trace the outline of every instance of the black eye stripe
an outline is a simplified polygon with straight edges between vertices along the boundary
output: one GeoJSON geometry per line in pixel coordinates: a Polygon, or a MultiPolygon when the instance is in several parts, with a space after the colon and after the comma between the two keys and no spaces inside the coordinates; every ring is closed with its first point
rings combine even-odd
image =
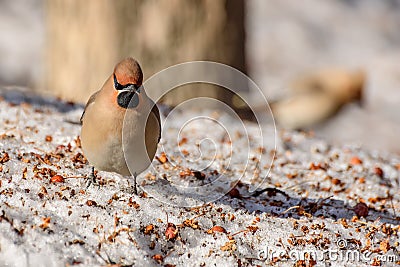
{"type": "Polygon", "coordinates": [[[114,86],[116,90],[122,90],[132,86],[137,90],[140,86],[139,86],[135,84],[130,84],[122,85],[118,82],[115,74],[113,75],[114,81],[114,86]]]}
{"type": "Polygon", "coordinates": [[[116,78],[116,76],[114,73],[113,77],[114,75],[113,79],[114,77],[114,86],[116,90],[122,90],[123,88],[121,84],[119,84],[116,78]]]}

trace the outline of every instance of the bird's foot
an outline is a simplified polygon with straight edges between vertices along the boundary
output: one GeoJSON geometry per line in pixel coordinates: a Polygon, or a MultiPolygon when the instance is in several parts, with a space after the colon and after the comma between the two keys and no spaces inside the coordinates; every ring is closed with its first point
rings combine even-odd
{"type": "Polygon", "coordinates": [[[133,195],[138,195],[138,191],[136,179],[136,176],[133,176],[133,185],[129,182],[130,176],[128,179],[128,185],[127,187],[123,189],[126,193],[130,195],[135,194],[133,195]]]}
{"type": "Polygon", "coordinates": [[[131,195],[138,195],[138,192],[136,187],[132,186],[129,186],[123,189],[123,190],[126,194],[131,195]]]}
{"type": "Polygon", "coordinates": [[[86,188],[90,187],[91,185],[98,186],[99,189],[100,185],[100,184],[97,178],[97,176],[95,172],[94,167],[92,167],[92,170],[90,175],[87,180],[86,184],[86,188]]]}

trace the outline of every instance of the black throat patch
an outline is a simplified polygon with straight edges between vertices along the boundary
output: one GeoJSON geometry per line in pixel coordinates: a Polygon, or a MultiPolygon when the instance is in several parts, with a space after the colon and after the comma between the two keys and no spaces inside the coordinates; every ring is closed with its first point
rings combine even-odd
{"type": "Polygon", "coordinates": [[[117,102],[120,107],[127,109],[135,108],[138,106],[139,102],[139,98],[136,92],[134,91],[122,91],[117,97],[117,102]]]}

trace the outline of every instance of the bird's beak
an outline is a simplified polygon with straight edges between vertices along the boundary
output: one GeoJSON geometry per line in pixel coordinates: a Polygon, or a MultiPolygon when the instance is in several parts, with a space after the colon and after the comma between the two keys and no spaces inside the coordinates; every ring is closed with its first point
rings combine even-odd
{"type": "Polygon", "coordinates": [[[123,89],[126,89],[128,91],[134,92],[139,94],[140,92],[141,86],[138,87],[138,86],[132,84],[123,89]]]}
{"type": "Polygon", "coordinates": [[[134,89],[136,89],[134,85],[132,84],[130,84],[130,85],[124,88],[124,90],[129,91],[137,91],[134,89]]]}
{"type": "Polygon", "coordinates": [[[140,94],[140,91],[141,87],[138,87],[132,84],[130,85],[125,87],[125,88],[118,90],[118,94],[120,94],[124,92],[128,92],[132,95],[136,94],[140,94]]]}

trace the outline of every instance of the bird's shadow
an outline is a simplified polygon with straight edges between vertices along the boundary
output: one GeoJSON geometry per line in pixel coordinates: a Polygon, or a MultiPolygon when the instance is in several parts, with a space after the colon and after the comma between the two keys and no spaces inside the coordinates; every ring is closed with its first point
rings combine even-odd
{"type": "MultiPolygon", "coordinates": [[[[166,181],[159,179],[152,186],[156,185],[157,190],[161,189],[165,192],[157,192],[157,198],[159,199],[160,195],[171,196],[182,195],[182,200],[169,202],[179,206],[185,206],[184,199],[194,199],[193,203],[202,203],[205,205],[210,202],[218,203],[229,206],[234,209],[241,209],[251,213],[259,214],[264,213],[281,218],[290,218],[299,219],[305,216],[309,217],[330,219],[335,220],[344,219],[351,220],[354,216],[359,215],[369,221],[374,221],[378,220],[382,223],[389,223],[395,225],[400,225],[400,217],[395,211],[387,209],[381,211],[363,204],[358,211],[355,206],[351,206],[340,199],[335,198],[334,194],[324,198],[299,197],[294,191],[271,187],[267,187],[250,193],[248,190],[252,186],[244,183],[240,183],[231,191],[231,184],[224,181],[217,184],[215,194],[210,193],[209,188],[195,192],[193,189],[183,193],[181,189],[172,185],[166,186],[166,181]],[[367,210],[361,211],[365,206],[367,210]],[[210,201],[206,201],[208,195],[210,201]],[[360,214],[367,212],[364,216],[360,214]]],[[[168,204],[167,200],[163,199],[161,201],[168,204]]]]}
{"type": "Polygon", "coordinates": [[[61,113],[65,113],[79,109],[80,111],[85,107],[81,104],[71,102],[61,101],[60,99],[50,96],[41,95],[36,92],[32,90],[21,87],[13,87],[9,86],[0,88],[0,97],[11,105],[20,105],[26,103],[39,108],[43,107],[47,107],[52,108],[61,113]]]}

